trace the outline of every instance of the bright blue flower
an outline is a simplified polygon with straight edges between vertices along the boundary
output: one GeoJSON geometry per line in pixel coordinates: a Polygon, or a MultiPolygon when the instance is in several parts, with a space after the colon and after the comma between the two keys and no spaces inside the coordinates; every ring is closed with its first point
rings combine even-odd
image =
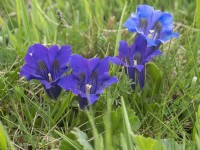
{"type": "Polygon", "coordinates": [[[178,33],[174,32],[173,31],[173,17],[170,13],[164,12],[159,11],[161,10],[154,10],[153,7],[146,5],[139,5],[138,7],[137,5],[136,13],[132,13],[129,19],[128,18],[124,24],[124,28],[125,27],[131,32],[136,32],[142,34],[143,34],[146,36],[148,43],[148,47],[153,46],[159,46],[160,44],[165,42],[171,38],[175,37],[176,38],[178,37],[178,33]]]}
{"type": "Polygon", "coordinates": [[[74,94],[78,95],[78,99],[81,110],[89,104],[93,105],[99,97],[101,93],[103,93],[104,89],[114,83],[118,82],[118,81],[117,77],[110,77],[108,72],[109,70],[109,58],[107,57],[101,60],[98,58],[86,59],[79,55],[72,55],[69,60],[71,68],[72,68],[72,74],[68,75],[61,79],[58,85],[64,89],[67,90],[71,90],[74,94]]]}
{"type": "Polygon", "coordinates": [[[28,51],[24,59],[25,63],[25,64],[21,69],[20,75],[25,77],[28,81],[32,79],[36,79],[40,81],[44,87],[49,97],[53,99],[57,99],[61,91],[61,87],[57,84],[61,78],[69,69],[67,65],[71,54],[71,47],[66,45],[60,47],[60,48],[56,45],[54,45],[48,48],[44,46],[41,44],[34,44],[28,48],[28,51]]]}
{"type": "Polygon", "coordinates": [[[144,35],[137,35],[135,39],[135,42],[129,47],[127,42],[123,41],[120,41],[119,46],[119,56],[118,56],[111,58],[110,57],[110,61],[118,65],[123,65],[125,68],[126,73],[132,81],[133,82],[132,87],[134,89],[137,82],[139,81],[140,87],[141,88],[143,88],[145,81],[145,64],[150,61],[151,61],[154,56],[161,55],[161,52],[154,47],[147,47],[147,41],[144,35]]]}

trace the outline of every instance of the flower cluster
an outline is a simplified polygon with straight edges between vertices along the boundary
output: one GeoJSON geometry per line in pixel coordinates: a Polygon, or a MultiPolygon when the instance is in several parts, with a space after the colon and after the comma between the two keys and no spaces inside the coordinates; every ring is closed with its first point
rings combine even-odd
{"type": "Polygon", "coordinates": [[[173,19],[172,15],[166,12],[162,12],[159,10],[154,10],[153,7],[146,5],[139,5],[136,9],[136,13],[132,13],[130,17],[125,21],[124,26],[131,32],[136,32],[135,40],[131,46],[128,46],[127,42],[123,41],[120,41],[119,46],[119,56],[110,59],[112,62],[118,65],[122,65],[125,67],[126,73],[131,80],[132,78],[132,88],[135,89],[136,84],[139,83],[141,90],[144,86],[145,80],[145,64],[150,61],[156,56],[162,54],[159,49],[159,46],[171,38],[178,37],[178,33],[172,31],[173,27],[173,19]]]}
{"type": "Polygon", "coordinates": [[[170,13],[164,12],[159,11],[161,10],[154,10],[153,7],[146,5],[138,5],[136,9],[136,13],[132,13],[130,17],[131,18],[128,18],[124,24],[124,28],[125,27],[131,32],[136,32],[139,34],[145,35],[146,39],[147,39],[148,47],[153,46],[157,46],[159,47],[161,43],[163,43],[167,41],[171,38],[175,37],[176,38],[178,37],[178,33],[174,32],[173,31],[173,17],[170,13]]]}
{"type": "Polygon", "coordinates": [[[114,83],[118,82],[117,77],[110,77],[108,72],[109,70],[109,56],[101,60],[98,58],[86,59],[79,55],[71,55],[71,47],[66,45],[59,48],[56,44],[48,48],[40,44],[35,44],[30,46],[26,55],[24,59],[26,63],[21,69],[20,75],[25,77],[27,80],[36,79],[40,81],[49,97],[53,99],[57,99],[60,93],[62,88],[68,91],[71,91],[78,96],[80,108],[82,109],[89,104],[94,104],[104,89],[114,83]],[[69,69],[72,69],[72,73],[68,75],[65,75],[69,69]]]}
{"type": "Polygon", "coordinates": [[[120,41],[119,46],[119,56],[114,57],[110,59],[110,61],[118,65],[122,65],[125,67],[125,71],[129,78],[132,79],[132,88],[135,89],[135,85],[139,80],[140,88],[143,88],[145,80],[145,64],[150,61],[151,61],[153,57],[157,55],[161,55],[161,52],[153,47],[147,47],[147,41],[144,35],[137,35],[134,42],[131,46],[128,46],[128,43],[124,41],[120,41]]]}
{"type": "Polygon", "coordinates": [[[136,32],[135,40],[130,47],[126,41],[120,41],[119,46],[119,55],[114,57],[105,57],[104,59],[94,58],[88,59],[76,54],[72,55],[71,46],[65,45],[58,47],[56,44],[48,48],[41,44],[35,44],[29,47],[26,55],[24,59],[25,63],[21,70],[20,75],[25,77],[28,80],[35,79],[40,81],[44,88],[48,96],[52,99],[57,99],[62,89],[62,88],[77,95],[79,103],[81,109],[85,108],[89,104],[93,105],[103,92],[105,88],[118,81],[117,77],[111,77],[109,74],[109,61],[125,67],[126,73],[131,80],[132,78],[132,88],[135,89],[135,86],[139,83],[141,90],[144,86],[145,82],[145,64],[153,59],[154,56],[161,55],[159,48],[160,45],[171,38],[179,36],[171,30],[173,29],[172,21],[172,15],[166,12],[162,12],[158,10],[154,10],[151,6],[143,5],[139,5],[136,10],[136,13],[132,13],[130,19],[129,17],[123,25],[131,32],[136,32]],[[65,74],[70,70],[72,70],[70,74],[65,74]]]}

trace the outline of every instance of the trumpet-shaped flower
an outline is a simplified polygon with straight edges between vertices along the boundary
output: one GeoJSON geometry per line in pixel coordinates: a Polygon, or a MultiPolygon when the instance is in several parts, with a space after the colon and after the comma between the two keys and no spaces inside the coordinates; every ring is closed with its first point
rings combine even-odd
{"type": "Polygon", "coordinates": [[[170,13],[164,12],[159,11],[161,10],[154,10],[153,7],[146,5],[138,5],[136,9],[136,13],[132,13],[130,17],[131,18],[128,18],[124,24],[124,28],[125,27],[131,32],[136,32],[142,34],[143,34],[146,36],[148,43],[148,47],[153,46],[159,46],[160,44],[165,42],[171,38],[176,37],[174,38],[178,37],[178,33],[172,31],[173,29],[173,17],[170,13]]]}
{"type": "Polygon", "coordinates": [[[21,70],[20,75],[25,77],[28,81],[32,79],[35,79],[40,81],[44,87],[49,97],[53,99],[57,99],[61,91],[61,87],[57,84],[63,75],[68,71],[69,67],[67,66],[71,52],[71,47],[66,45],[60,47],[60,48],[56,45],[54,45],[48,48],[44,46],[41,44],[34,44],[28,48],[28,51],[24,59],[25,63],[24,66],[22,66],[21,70]]]}
{"type": "Polygon", "coordinates": [[[101,60],[98,58],[86,59],[79,55],[72,55],[70,58],[69,62],[72,69],[72,74],[68,75],[61,79],[58,85],[64,89],[67,90],[71,90],[74,94],[78,95],[78,99],[81,110],[89,104],[93,105],[99,97],[101,93],[103,93],[104,89],[114,83],[118,82],[118,81],[117,77],[110,77],[108,72],[109,70],[109,58],[107,57],[101,60]]]}
{"type": "Polygon", "coordinates": [[[135,89],[135,85],[138,81],[140,85],[140,88],[143,88],[145,81],[145,64],[150,61],[151,61],[154,56],[161,55],[161,52],[154,47],[147,47],[147,41],[144,35],[139,35],[135,37],[135,42],[129,47],[127,42],[123,41],[120,41],[119,46],[119,56],[113,57],[110,58],[110,61],[118,65],[122,65],[125,67],[126,73],[131,80],[133,81],[132,88],[135,89]]]}

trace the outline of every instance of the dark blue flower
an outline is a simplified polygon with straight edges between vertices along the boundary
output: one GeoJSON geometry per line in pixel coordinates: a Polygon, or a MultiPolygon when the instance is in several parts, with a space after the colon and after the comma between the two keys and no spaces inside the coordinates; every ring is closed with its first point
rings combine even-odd
{"type": "Polygon", "coordinates": [[[142,34],[143,34],[146,36],[148,43],[148,47],[151,46],[159,46],[160,44],[165,42],[171,38],[176,37],[174,38],[178,37],[178,33],[174,32],[173,31],[173,17],[170,13],[164,12],[159,11],[161,10],[154,10],[153,7],[146,5],[139,5],[138,7],[137,5],[136,13],[132,13],[129,19],[128,18],[124,24],[124,28],[125,27],[131,32],[136,32],[142,34]]]}
{"type": "Polygon", "coordinates": [[[155,48],[158,48],[156,47],[147,47],[147,41],[145,37],[145,36],[142,35],[138,36],[140,35],[136,36],[134,43],[129,47],[127,42],[124,41],[120,41],[119,46],[119,56],[113,57],[110,58],[110,61],[118,65],[123,65],[125,68],[126,73],[129,77],[133,81],[132,88],[135,89],[135,85],[139,80],[140,88],[143,88],[145,80],[145,64],[150,61],[151,61],[154,56],[161,55],[161,52],[155,48]]]}
{"type": "Polygon", "coordinates": [[[60,47],[60,48],[56,45],[54,45],[48,48],[44,46],[41,44],[34,44],[28,48],[28,51],[24,59],[25,63],[25,64],[21,69],[20,75],[25,77],[27,80],[36,79],[40,81],[44,87],[49,97],[53,99],[57,99],[61,91],[61,87],[57,84],[63,75],[68,71],[69,67],[67,66],[71,52],[71,47],[66,45],[60,47]]]}
{"type": "Polygon", "coordinates": [[[64,89],[67,90],[71,90],[74,94],[78,95],[79,104],[81,109],[82,109],[89,104],[94,104],[95,102],[99,97],[101,93],[103,93],[104,89],[114,83],[118,82],[118,81],[117,77],[110,77],[108,72],[109,70],[109,58],[107,57],[101,60],[98,58],[86,59],[79,55],[72,55],[70,58],[69,62],[72,69],[72,74],[69,75],[61,79],[58,85],[64,89]]]}

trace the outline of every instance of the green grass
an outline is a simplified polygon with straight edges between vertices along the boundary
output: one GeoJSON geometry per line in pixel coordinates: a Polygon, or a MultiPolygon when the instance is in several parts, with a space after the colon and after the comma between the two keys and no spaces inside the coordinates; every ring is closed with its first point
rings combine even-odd
{"type": "Polygon", "coordinates": [[[200,87],[199,82],[200,74],[199,67],[200,63],[199,56],[200,34],[199,30],[200,24],[199,14],[200,8],[200,4],[199,0],[194,1],[190,0],[163,1],[159,0],[136,0],[132,1],[112,0],[67,0],[52,0],[42,1],[34,0],[30,1],[22,0],[0,0],[0,119],[0,149],[26,149],[30,148],[37,149],[55,149],[59,147],[63,149],[126,149],[151,150],[200,149],[200,128],[199,123],[200,115],[200,109],[198,109],[200,102],[200,87]],[[130,87],[130,80],[126,77],[124,70],[112,65],[110,74],[118,76],[120,82],[105,90],[96,104],[87,111],[81,111],[77,106],[77,97],[70,92],[63,92],[57,101],[53,101],[48,98],[38,81],[32,81],[28,82],[19,76],[20,67],[23,65],[23,58],[29,46],[37,42],[47,45],[57,44],[61,45],[66,44],[72,45],[73,53],[78,53],[88,58],[96,56],[102,58],[107,55],[113,56],[117,54],[119,40],[127,40],[130,44],[133,40],[133,36],[122,28],[123,22],[128,18],[131,12],[135,11],[136,5],[145,3],[151,5],[156,9],[170,12],[174,15],[175,29],[179,34],[179,39],[173,39],[161,47],[163,55],[154,59],[152,63],[148,64],[147,68],[149,76],[145,88],[141,91],[132,91],[130,87]],[[197,81],[192,80],[197,76],[197,81]]]}

